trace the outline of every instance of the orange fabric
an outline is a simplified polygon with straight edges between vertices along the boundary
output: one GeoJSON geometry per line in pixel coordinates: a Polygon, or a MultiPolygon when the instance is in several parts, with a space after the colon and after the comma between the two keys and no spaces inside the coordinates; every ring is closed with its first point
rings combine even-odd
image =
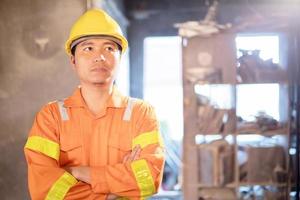
{"type": "MultiPolygon", "coordinates": [[[[60,156],[58,161],[41,153],[25,148],[25,153],[28,165],[28,175],[30,196],[34,200],[39,200],[45,198],[49,190],[55,181],[65,172],[63,167],[70,166],[87,166],[91,167],[91,175],[92,183],[90,184],[79,182],[69,190],[65,198],[66,200],[97,199],[106,199],[106,195],[110,193],[135,199],[139,199],[140,192],[137,184],[129,164],[122,164],[123,157],[131,151],[131,146],[133,138],[145,132],[157,131],[159,126],[153,108],[145,102],[138,100],[135,102],[130,121],[125,121],[122,119],[128,102],[128,97],[123,96],[114,88],[112,95],[108,102],[106,110],[101,116],[96,118],[88,109],[81,95],[80,88],[78,88],[73,95],[66,99],[64,103],[70,120],[62,121],[57,102],[53,102],[43,107],[36,117],[29,136],[39,136],[60,144],[60,156]]],[[[164,163],[164,157],[162,153],[157,153],[161,147],[157,144],[151,144],[142,149],[141,155],[141,159],[145,159],[149,166],[157,190],[160,184],[162,177],[162,170],[164,163]]]]}

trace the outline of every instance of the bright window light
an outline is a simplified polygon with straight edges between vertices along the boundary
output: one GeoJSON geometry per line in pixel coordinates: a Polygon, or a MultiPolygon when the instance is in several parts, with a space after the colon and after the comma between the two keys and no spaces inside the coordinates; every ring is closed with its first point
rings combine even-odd
{"type": "MultiPolygon", "coordinates": [[[[277,35],[240,35],[236,37],[236,44],[237,50],[241,49],[248,50],[260,50],[260,57],[264,60],[266,60],[272,58],[274,63],[279,63],[279,36],[277,35]]],[[[242,55],[239,51],[237,53],[239,58],[242,55]]]]}
{"type": "Polygon", "coordinates": [[[208,84],[204,85],[196,84],[194,88],[195,93],[206,97],[210,100],[210,104],[216,107],[216,108],[231,109],[234,107],[234,96],[233,98],[234,92],[233,93],[234,89],[232,86],[233,85],[219,84],[208,84]]]}
{"type": "MultiPolygon", "coordinates": [[[[237,87],[237,115],[248,121],[254,120],[257,113],[262,111],[271,116],[276,120],[280,120],[279,111],[279,92],[280,88],[278,84],[244,84],[237,87]]],[[[236,45],[237,49],[252,50],[260,50],[260,57],[264,60],[272,58],[274,63],[279,63],[279,35],[238,35],[236,38],[236,45]]],[[[237,57],[241,56],[239,51],[237,57]]]]}
{"type": "Polygon", "coordinates": [[[291,155],[295,155],[296,153],[296,148],[290,148],[289,151],[290,156],[291,155]]]}
{"type": "Polygon", "coordinates": [[[274,119],[279,120],[279,84],[245,84],[243,85],[237,85],[237,115],[248,121],[253,121],[258,112],[263,112],[273,117],[274,119]]]}
{"type": "Polygon", "coordinates": [[[122,57],[120,65],[118,71],[116,80],[116,84],[119,90],[125,95],[129,95],[129,59],[128,50],[122,57]]]}
{"type": "Polygon", "coordinates": [[[183,112],[182,81],[181,50],[181,37],[149,37],[144,40],[144,99],[149,102],[155,107],[158,118],[168,126],[168,133],[173,140],[181,140],[183,136],[183,112]]]}

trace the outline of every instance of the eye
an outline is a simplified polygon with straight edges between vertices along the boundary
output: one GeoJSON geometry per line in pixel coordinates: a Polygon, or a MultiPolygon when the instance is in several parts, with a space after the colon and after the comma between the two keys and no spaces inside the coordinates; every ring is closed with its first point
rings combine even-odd
{"type": "Polygon", "coordinates": [[[83,51],[92,51],[93,49],[93,47],[89,46],[84,48],[83,47],[83,51]]]}
{"type": "Polygon", "coordinates": [[[118,49],[116,47],[112,45],[109,45],[105,47],[105,50],[112,52],[114,52],[118,49]]]}

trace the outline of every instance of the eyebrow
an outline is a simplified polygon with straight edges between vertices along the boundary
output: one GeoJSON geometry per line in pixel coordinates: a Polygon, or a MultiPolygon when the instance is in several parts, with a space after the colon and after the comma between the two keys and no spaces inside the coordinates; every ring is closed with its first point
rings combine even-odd
{"type": "Polygon", "coordinates": [[[112,45],[116,47],[118,47],[118,44],[112,41],[107,41],[102,44],[104,45],[112,45]]]}
{"type": "Polygon", "coordinates": [[[84,41],[78,44],[81,46],[94,45],[94,42],[88,41],[84,41]]]}
{"type": "MultiPolygon", "coordinates": [[[[95,45],[95,43],[91,41],[84,41],[78,45],[80,45],[80,46],[95,45]]],[[[111,41],[107,41],[102,44],[104,45],[112,45],[118,47],[118,46],[115,42],[111,41]]]]}

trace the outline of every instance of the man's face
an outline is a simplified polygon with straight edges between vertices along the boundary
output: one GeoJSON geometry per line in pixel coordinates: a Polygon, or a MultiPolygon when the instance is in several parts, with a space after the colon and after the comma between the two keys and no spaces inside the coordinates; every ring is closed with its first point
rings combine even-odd
{"type": "Polygon", "coordinates": [[[89,39],[83,41],[76,46],[75,54],[71,56],[71,60],[73,67],[77,73],[80,80],[81,84],[89,84],[101,86],[109,86],[113,83],[120,60],[120,50],[118,49],[118,45],[114,42],[110,40],[102,38],[95,38],[89,39]]]}

